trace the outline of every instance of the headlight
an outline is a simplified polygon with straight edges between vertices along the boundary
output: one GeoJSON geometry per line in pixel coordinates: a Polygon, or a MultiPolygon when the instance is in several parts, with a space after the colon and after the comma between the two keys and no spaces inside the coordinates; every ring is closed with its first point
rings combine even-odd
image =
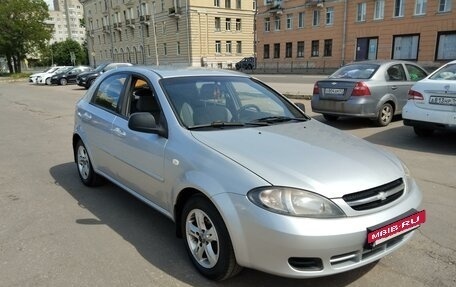
{"type": "Polygon", "coordinates": [[[285,187],[261,187],[249,191],[247,195],[250,201],[259,206],[272,212],[293,216],[317,218],[325,218],[344,217],[345,215],[343,211],[329,199],[308,191],[285,187]]]}
{"type": "Polygon", "coordinates": [[[80,80],[86,80],[86,77],[80,77],[80,80]]]}

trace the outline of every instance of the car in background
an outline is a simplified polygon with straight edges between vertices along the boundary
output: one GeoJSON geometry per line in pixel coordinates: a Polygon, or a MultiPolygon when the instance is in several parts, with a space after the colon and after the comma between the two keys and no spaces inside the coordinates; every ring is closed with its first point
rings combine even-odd
{"type": "Polygon", "coordinates": [[[99,185],[101,178],[108,179],[174,221],[177,235],[181,237],[190,259],[199,272],[212,280],[223,280],[237,274],[243,266],[287,277],[302,278],[325,276],[351,270],[376,261],[404,245],[425,220],[425,210],[419,211],[422,194],[407,168],[396,156],[370,143],[313,119],[286,98],[263,83],[245,74],[224,70],[124,67],[102,74],[76,106],[72,145],[76,169],[82,183],[88,186],[99,185]]]}
{"type": "Polygon", "coordinates": [[[86,89],[88,89],[92,84],[98,76],[110,70],[120,68],[118,67],[132,66],[132,64],[130,63],[103,63],[105,64],[100,64],[97,68],[91,71],[81,73],[76,77],[76,81],[77,85],[84,87],[86,89]]]}
{"type": "Polygon", "coordinates": [[[92,70],[92,68],[88,66],[76,66],[69,70],[68,71],[56,74],[51,77],[51,84],[65,85],[69,83],[76,83],[76,76],[83,72],[87,72],[92,70]]]}
{"type": "Polygon", "coordinates": [[[404,108],[402,117],[404,125],[413,127],[415,133],[419,136],[431,136],[435,130],[447,130],[456,131],[456,61],[451,61],[438,69],[426,78],[414,84],[408,93],[408,101],[404,108]]]}
{"type": "Polygon", "coordinates": [[[237,70],[253,70],[255,67],[256,69],[256,64],[255,57],[245,57],[240,61],[235,64],[236,71],[237,70]]]}
{"type": "Polygon", "coordinates": [[[369,118],[378,126],[385,126],[390,123],[394,115],[400,115],[408,97],[408,91],[415,82],[426,77],[428,73],[424,68],[413,62],[394,60],[383,61],[377,60],[354,62],[340,68],[326,79],[317,81],[314,86],[311,102],[311,107],[314,112],[323,114],[324,118],[329,121],[335,121],[341,116],[345,116],[369,118]]]}
{"type": "Polygon", "coordinates": [[[39,75],[36,79],[36,84],[47,85],[51,85],[51,79],[55,74],[64,73],[65,73],[73,68],[73,66],[61,66],[56,70],[52,71],[39,75]]]}
{"type": "Polygon", "coordinates": [[[61,67],[59,66],[54,66],[47,69],[42,72],[36,73],[29,76],[29,82],[32,83],[36,84],[36,78],[40,76],[47,73],[51,73],[59,69],[61,67]]]}

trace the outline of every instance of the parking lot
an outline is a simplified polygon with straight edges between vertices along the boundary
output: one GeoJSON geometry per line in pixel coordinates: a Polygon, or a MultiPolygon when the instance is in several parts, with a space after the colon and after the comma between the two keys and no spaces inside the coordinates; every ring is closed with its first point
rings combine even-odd
{"type": "MultiPolygon", "coordinates": [[[[79,179],[73,159],[71,144],[75,103],[86,91],[77,86],[37,86],[22,82],[1,82],[0,87],[0,157],[0,264],[0,286],[456,286],[456,134],[438,132],[428,138],[417,138],[411,128],[403,126],[401,119],[397,118],[387,127],[373,127],[369,120],[341,119],[331,125],[395,153],[406,163],[424,194],[423,209],[427,210],[427,220],[407,245],[376,263],[354,271],[324,278],[297,280],[278,277],[257,271],[246,269],[233,279],[220,283],[208,281],[196,272],[187,256],[182,241],[175,236],[173,223],[168,219],[112,184],[93,189],[83,186],[79,179]]],[[[312,114],[309,101],[301,100],[306,106],[309,116],[325,123],[322,115],[312,114]]]]}

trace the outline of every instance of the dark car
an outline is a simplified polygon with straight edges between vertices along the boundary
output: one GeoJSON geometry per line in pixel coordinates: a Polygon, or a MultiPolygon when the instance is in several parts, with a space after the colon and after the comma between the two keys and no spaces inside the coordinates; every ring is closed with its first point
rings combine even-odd
{"type": "Polygon", "coordinates": [[[401,115],[403,106],[407,103],[407,95],[408,91],[415,82],[425,78],[428,74],[425,69],[415,63],[397,60],[377,61],[365,61],[355,62],[342,67],[326,79],[315,83],[311,103],[312,111],[323,114],[324,118],[329,121],[336,121],[340,116],[361,117],[372,119],[377,126],[385,126],[389,124],[394,115],[401,115]]]}
{"type": "Polygon", "coordinates": [[[255,68],[256,66],[256,64],[255,57],[248,57],[244,58],[235,64],[236,71],[237,70],[251,70],[255,68]]]}
{"type": "Polygon", "coordinates": [[[132,66],[132,64],[130,63],[103,63],[105,64],[100,64],[97,68],[91,71],[87,72],[80,73],[76,78],[76,82],[78,85],[83,87],[87,89],[89,88],[98,76],[109,70],[118,68],[119,67],[132,66]]]}
{"type": "Polygon", "coordinates": [[[65,85],[71,83],[76,83],[76,78],[80,73],[87,72],[92,70],[92,68],[87,66],[77,66],[68,71],[60,73],[57,74],[51,77],[51,84],[65,85]]]}

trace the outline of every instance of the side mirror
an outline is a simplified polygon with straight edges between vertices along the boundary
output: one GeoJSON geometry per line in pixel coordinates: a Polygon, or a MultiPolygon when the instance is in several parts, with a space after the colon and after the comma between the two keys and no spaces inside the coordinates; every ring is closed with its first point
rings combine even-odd
{"type": "Polygon", "coordinates": [[[165,129],[159,125],[157,125],[155,119],[153,115],[147,112],[137,112],[139,113],[134,113],[130,115],[128,122],[128,127],[132,130],[140,132],[155,134],[159,135],[163,137],[167,138],[168,134],[166,129],[165,129]]]}
{"type": "Polygon", "coordinates": [[[302,103],[294,103],[301,111],[305,113],[305,105],[302,103]]]}

